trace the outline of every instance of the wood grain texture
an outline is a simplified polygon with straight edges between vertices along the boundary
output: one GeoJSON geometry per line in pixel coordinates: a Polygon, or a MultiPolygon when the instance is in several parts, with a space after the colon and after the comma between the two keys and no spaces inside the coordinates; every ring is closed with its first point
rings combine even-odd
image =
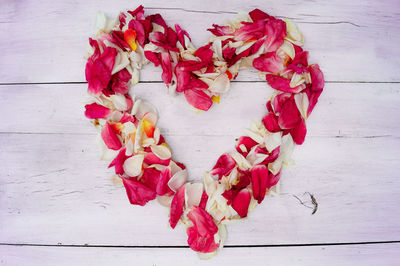
{"type": "MultiPolygon", "coordinates": [[[[380,2],[370,0],[340,1],[237,1],[180,1],[144,0],[139,3],[126,0],[102,1],[64,1],[2,0],[0,6],[0,103],[0,264],[7,265],[298,265],[397,265],[400,260],[400,244],[348,245],[336,246],[332,243],[400,241],[400,182],[398,177],[400,152],[400,79],[398,74],[400,33],[400,2],[392,0],[380,2]],[[328,82],[318,104],[308,122],[308,136],[305,143],[294,151],[295,166],[283,170],[280,197],[270,197],[245,220],[228,226],[227,244],[236,248],[227,248],[213,260],[201,262],[189,248],[117,248],[121,246],[186,246],[186,235],[182,225],[173,230],[168,227],[168,211],[154,201],[144,208],[130,205],[121,184],[112,181],[112,170],[106,169],[107,163],[99,160],[99,153],[94,143],[95,130],[84,117],[82,101],[86,96],[84,78],[85,50],[87,38],[94,33],[94,17],[100,9],[113,18],[120,10],[133,8],[142,3],[149,13],[161,13],[169,23],[178,23],[191,34],[194,44],[200,46],[211,35],[205,31],[212,23],[220,23],[232,18],[237,11],[259,8],[272,14],[291,19],[297,23],[305,36],[305,48],[310,51],[310,62],[319,63],[328,82]],[[315,215],[297,199],[311,201],[306,191],[312,193],[320,205],[315,215]],[[278,246],[284,244],[324,244],[324,246],[278,246]],[[6,244],[14,244],[51,245],[47,246],[10,246],[6,244]],[[273,247],[245,247],[241,245],[273,245],[273,247]],[[116,247],[95,247],[91,245],[103,245],[116,247]],[[65,245],[83,245],[79,247],[65,247],[65,245]]],[[[199,179],[205,170],[210,169],[219,155],[233,148],[234,139],[239,136],[252,119],[259,119],[265,112],[265,101],[273,91],[261,81],[254,71],[242,71],[229,93],[223,95],[221,103],[208,112],[198,115],[192,112],[182,97],[168,97],[160,80],[161,70],[147,65],[141,73],[142,82],[133,90],[137,95],[157,105],[160,113],[160,126],[178,161],[184,162],[188,167],[191,180],[199,179]]]]}
{"type": "MultiPolygon", "coordinates": [[[[0,178],[0,205],[6,207],[0,209],[0,242],[7,243],[75,244],[122,245],[182,245],[186,243],[186,235],[181,227],[174,231],[168,227],[168,211],[154,202],[144,207],[129,205],[123,187],[117,187],[111,182],[112,170],[106,170],[107,164],[98,160],[98,152],[93,143],[93,135],[47,134],[0,134],[0,144],[3,151],[0,156],[3,172],[0,178]]],[[[284,169],[281,181],[281,196],[268,198],[257,210],[250,214],[248,219],[228,227],[228,244],[274,244],[379,241],[400,240],[400,229],[398,225],[400,192],[399,182],[395,173],[399,173],[398,154],[400,147],[400,139],[396,137],[372,138],[329,138],[311,137],[293,153],[297,165],[284,169]],[[315,215],[311,215],[311,210],[301,205],[294,195],[304,200],[311,201],[305,192],[314,194],[320,206],[315,215]]],[[[223,136],[193,136],[189,141],[187,136],[171,136],[167,138],[173,150],[176,159],[187,164],[191,180],[200,178],[205,170],[210,169],[220,153],[231,150],[234,138],[223,136]]]]}
{"type": "Polygon", "coordinates": [[[225,248],[219,256],[207,261],[199,260],[195,254],[188,249],[161,249],[156,251],[152,249],[106,248],[49,247],[32,247],[0,246],[0,264],[9,265],[82,265],[141,265],[145,266],[164,265],[252,265],[256,266],[260,265],[267,266],[282,265],[335,266],[339,265],[346,266],[377,266],[381,265],[390,266],[398,265],[400,248],[400,244],[383,244],[377,245],[332,246],[314,247],[300,247],[248,248],[225,248]]]}
{"type": "MultiPolygon", "coordinates": [[[[265,104],[273,90],[264,83],[254,83],[242,82],[232,84],[231,90],[221,97],[221,104],[216,104],[207,112],[197,114],[191,110],[183,95],[172,97],[167,94],[164,84],[142,83],[137,85],[132,91],[137,97],[148,100],[156,106],[160,115],[159,125],[164,135],[201,136],[230,136],[237,137],[243,134],[243,128],[248,127],[251,120],[259,120],[266,114],[265,104]]],[[[309,136],[338,137],[353,137],[400,136],[398,120],[400,113],[400,84],[327,84],[324,92],[320,98],[315,110],[307,121],[309,136]]],[[[92,134],[96,132],[94,128],[84,116],[84,108],[82,102],[87,96],[87,84],[47,84],[42,85],[20,85],[0,86],[0,104],[4,113],[0,118],[0,132],[35,133],[92,134]]]]}
{"type": "MultiPolygon", "coordinates": [[[[84,81],[84,61],[87,38],[94,34],[94,22],[97,11],[102,10],[112,17],[116,16],[120,10],[134,8],[140,4],[150,8],[147,13],[161,12],[169,23],[178,23],[191,34],[194,44],[198,46],[206,42],[211,34],[205,30],[215,23],[221,23],[228,19],[232,19],[235,13],[241,10],[248,11],[254,8],[260,8],[274,15],[293,19],[300,27],[305,36],[307,50],[310,50],[310,62],[320,63],[328,81],[370,81],[399,82],[400,80],[396,66],[400,65],[400,52],[397,46],[400,41],[399,2],[394,0],[384,1],[379,4],[372,0],[361,0],[344,2],[339,0],[331,1],[284,1],[274,2],[252,1],[248,4],[238,0],[224,1],[161,1],[163,0],[134,2],[126,0],[112,1],[62,1],[42,0],[39,6],[35,0],[23,1],[6,0],[0,11],[0,32],[6,37],[0,44],[0,63],[0,83],[80,81],[84,81]]],[[[143,71],[142,80],[160,80],[160,68],[155,73],[143,71]]],[[[239,80],[258,80],[257,75],[248,71],[242,71],[239,80]]]]}

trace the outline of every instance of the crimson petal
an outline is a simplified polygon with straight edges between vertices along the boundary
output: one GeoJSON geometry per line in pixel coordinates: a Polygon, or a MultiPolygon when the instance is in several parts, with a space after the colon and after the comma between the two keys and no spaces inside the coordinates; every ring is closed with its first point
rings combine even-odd
{"type": "Polygon", "coordinates": [[[131,204],[143,206],[149,201],[155,199],[156,195],[156,193],[152,190],[144,185],[136,181],[121,177],[129,200],[131,204]]]}
{"type": "Polygon", "coordinates": [[[179,189],[175,194],[172,200],[171,204],[170,217],[169,221],[171,228],[175,228],[180,218],[183,213],[183,209],[185,200],[185,185],[182,185],[179,189]]]}
{"type": "Polygon", "coordinates": [[[210,97],[204,92],[203,91],[198,89],[192,88],[193,89],[188,89],[184,91],[185,97],[189,104],[196,108],[200,110],[207,111],[212,105],[212,101],[210,97]]]}
{"type": "Polygon", "coordinates": [[[113,130],[109,123],[107,122],[103,128],[101,132],[101,135],[104,142],[109,149],[115,150],[119,150],[122,146],[121,142],[117,135],[113,130]]]}
{"type": "Polygon", "coordinates": [[[92,103],[92,104],[85,105],[85,116],[90,119],[107,118],[111,111],[109,108],[103,106],[96,103],[92,103]]]}
{"type": "Polygon", "coordinates": [[[189,219],[193,222],[193,226],[187,229],[188,241],[189,247],[195,251],[203,253],[209,253],[214,251],[220,246],[214,240],[214,235],[218,232],[218,228],[212,218],[211,215],[201,208],[197,206],[193,206],[192,210],[188,214],[189,219]]]}

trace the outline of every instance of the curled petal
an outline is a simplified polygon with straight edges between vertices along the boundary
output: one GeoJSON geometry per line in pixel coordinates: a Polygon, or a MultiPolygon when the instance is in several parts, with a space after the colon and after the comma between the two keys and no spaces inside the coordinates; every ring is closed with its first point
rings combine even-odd
{"type": "Polygon", "coordinates": [[[175,192],[178,191],[179,188],[186,183],[187,176],[187,172],[186,168],[175,173],[172,177],[168,182],[168,185],[171,190],[175,192]]]}
{"type": "Polygon", "coordinates": [[[223,176],[230,175],[228,174],[232,171],[236,164],[236,162],[232,157],[230,154],[226,153],[222,155],[221,155],[217,161],[217,162],[210,173],[213,175],[218,175],[220,179],[223,176]]]}
{"type": "Polygon", "coordinates": [[[138,99],[140,100],[136,100],[132,108],[131,113],[131,114],[136,116],[139,119],[143,119],[146,115],[146,118],[154,124],[155,124],[154,117],[156,121],[157,119],[157,115],[158,113],[156,108],[150,103],[144,100],[142,100],[138,99]],[[149,113],[153,114],[154,116],[152,120],[148,119],[149,117],[148,118],[149,113]]]}
{"type": "Polygon", "coordinates": [[[227,74],[225,73],[224,73],[220,75],[210,84],[209,89],[211,91],[217,93],[224,93],[228,91],[230,87],[230,80],[227,74]]]}
{"type": "Polygon", "coordinates": [[[136,181],[125,178],[122,178],[123,183],[129,200],[131,204],[144,206],[147,202],[156,198],[156,193],[152,190],[144,185],[136,181]]]}
{"type": "Polygon", "coordinates": [[[251,138],[247,136],[243,136],[238,139],[238,140],[235,147],[237,151],[243,155],[244,156],[248,155],[247,154],[251,149],[253,147],[258,144],[258,143],[251,138]]]}
{"type": "Polygon", "coordinates": [[[103,106],[96,103],[91,103],[93,104],[89,104],[85,105],[85,116],[90,119],[107,118],[111,111],[109,108],[103,106]]]}
{"type": "Polygon", "coordinates": [[[184,49],[187,49],[185,42],[185,35],[190,41],[190,38],[187,32],[181,29],[181,27],[177,24],[175,24],[175,27],[178,39],[184,49]]]}
{"type": "Polygon", "coordinates": [[[185,200],[185,185],[183,185],[175,194],[172,200],[171,204],[170,217],[169,221],[171,228],[175,228],[180,218],[183,213],[183,209],[185,200]]]}
{"type": "Polygon", "coordinates": [[[117,135],[113,130],[109,123],[107,122],[103,128],[101,132],[101,135],[104,142],[109,149],[115,150],[119,150],[122,146],[121,142],[117,135]]]}
{"type": "Polygon", "coordinates": [[[144,158],[144,155],[135,155],[125,160],[123,167],[124,171],[128,176],[133,177],[139,176],[142,171],[142,166],[144,158]]]}

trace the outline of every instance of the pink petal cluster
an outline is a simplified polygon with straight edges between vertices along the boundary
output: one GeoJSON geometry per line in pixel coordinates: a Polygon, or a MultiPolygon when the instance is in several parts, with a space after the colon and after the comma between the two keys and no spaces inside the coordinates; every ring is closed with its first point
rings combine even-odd
{"type": "Polygon", "coordinates": [[[143,206],[157,198],[170,208],[169,224],[174,229],[180,222],[187,226],[188,244],[194,250],[200,253],[214,254],[217,249],[223,245],[224,235],[220,228],[224,226],[223,221],[247,217],[251,207],[261,203],[279,181],[282,167],[288,164],[294,143],[299,145],[304,142],[307,130],[305,121],[313,110],[324,87],[324,77],[318,65],[308,63],[308,53],[299,46],[302,40],[293,40],[293,27],[283,21],[256,9],[250,12],[247,18],[237,24],[215,25],[209,30],[214,36],[202,47],[195,49],[187,32],[178,25],[170,28],[160,14],[145,15],[143,5],[136,9],[120,13],[116,23],[111,29],[103,28],[96,39],[88,39],[91,50],[85,69],[88,91],[92,98],[85,106],[85,115],[100,129],[101,145],[104,156],[112,154],[110,167],[114,167],[116,175],[121,178],[130,204],[143,206]],[[266,103],[267,112],[260,122],[252,125],[245,135],[237,139],[234,152],[222,154],[211,171],[207,172],[202,183],[186,183],[187,173],[184,165],[173,160],[171,151],[157,125],[157,110],[150,104],[129,95],[130,84],[137,84],[139,71],[148,61],[162,68],[161,78],[170,90],[183,94],[190,105],[199,110],[208,111],[214,102],[219,102],[220,95],[229,89],[230,81],[238,76],[239,69],[253,67],[262,72],[268,84],[278,92],[266,103]]]}

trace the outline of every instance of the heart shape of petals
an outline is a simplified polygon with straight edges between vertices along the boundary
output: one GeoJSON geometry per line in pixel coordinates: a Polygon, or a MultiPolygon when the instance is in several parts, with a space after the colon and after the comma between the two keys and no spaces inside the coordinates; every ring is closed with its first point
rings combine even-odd
{"type": "Polygon", "coordinates": [[[168,26],[160,14],[145,15],[143,5],[136,9],[120,13],[117,19],[109,21],[99,12],[97,19],[98,32],[95,38],[89,38],[89,54],[85,71],[90,97],[85,106],[85,116],[93,121],[100,133],[99,143],[102,149],[102,158],[109,158],[116,175],[121,178],[130,203],[143,206],[148,202],[156,199],[170,210],[169,224],[173,228],[180,224],[186,227],[189,246],[204,258],[209,258],[222,248],[226,237],[226,224],[247,217],[249,212],[269,194],[279,182],[282,168],[292,163],[291,156],[295,144],[301,145],[304,141],[307,131],[305,122],[313,110],[324,87],[324,77],[318,65],[308,63],[308,52],[303,50],[303,35],[290,20],[276,18],[256,9],[245,15],[241,14],[232,22],[221,25],[214,24],[209,30],[213,35],[208,42],[198,49],[194,48],[188,33],[178,25],[168,26]],[[239,137],[233,151],[221,155],[212,169],[205,174],[202,182],[188,183],[186,165],[174,160],[172,152],[157,126],[158,116],[157,109],[149,103],[129,94],[129,88],[139,82],[139,70],[148,62],[162,68],[162,79],[171,94],[182,94],[193,108],[203,111],[209,110],[214,103],[219,103],[220,95],[230,90],[230,80],[237,78],[240,68],[252,68],[258,69],[269,85],[276,90],[267,102],[265,116],[245,130],[246,136],[239,137]]]}

